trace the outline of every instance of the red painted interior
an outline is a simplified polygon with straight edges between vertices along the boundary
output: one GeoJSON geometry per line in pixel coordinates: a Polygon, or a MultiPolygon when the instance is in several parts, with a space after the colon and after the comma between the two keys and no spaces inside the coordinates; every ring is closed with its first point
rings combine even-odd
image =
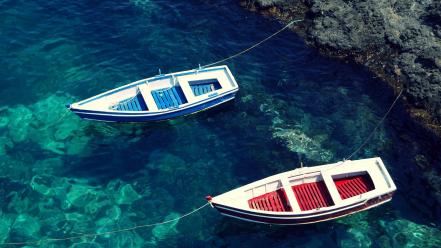
{"type": "Polygon", "coordinates": [[[285,191],[282,189],[278,189],[278,190],[271,192],[265,194],[248,200],[249,207],[253,209],[278,212],[284,212],[291,211],[291,207],[288,204],[287,197],[285,191]]]}
{"type": "Polygon", "coordinates": [[[365,174],[361,175],[343,178],[338,179],[334,179],[334,182],[340,195],[342,199],[346,199],[352,197],[365,193],[374,189],[375,188],[373,184],[372,180],[368,174],[365,174]]]}
{"type": "Polygon", "coordinates": [[[292,186],[293,191],[300,208],[303,212],[304,211],[335,205],[334,204],[324,182],[322,181],[316,182],[308,183],[292,186]]]}

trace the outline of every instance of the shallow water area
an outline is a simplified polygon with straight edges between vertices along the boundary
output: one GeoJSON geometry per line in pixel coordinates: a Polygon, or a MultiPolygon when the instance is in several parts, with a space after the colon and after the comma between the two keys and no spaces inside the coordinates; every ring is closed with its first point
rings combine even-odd
{"type": "MultiPolygon", "coordinates": [[[[215,195],[264,177],[298,167],[301,161],[308,166],[339,161],[357,148],[369,134],[395,98],[390,89],[357,66],[325,58],[309,48],[292,32],[285,32],[254,50],[227,63],[239,84],[240,90],[234,102],[205,112],[165,122],[133,124],[93,122],[80,119],[64,107],[65,103],[76,101],[142,78],[155,75],[160,67],[163,73],[191,69],[226,57],[249,46],[281,28],[281,24],[244,10],[234,0],[148,1],[8,1],[0,1],[0,54],[4,65],[0,69],[0,242],[16,242],[75,236],[171,220],[205,204],[204,195],[215,195]]],[[[223,217],[208,207],[195,214],[170,224],[114,234],[91,236],[61,241],[30,244],[31,247],[226,247],[259,247],[265,245],[281,247],[441,247],[439,173],[434,165],[440,164],[439,143],[408,119],[400,103],[369,142],[355,158],[382,156],[399,189],[392,202],[368,211],[337,220],[308,226],[282,227],[255,224],[223,217]]]]}

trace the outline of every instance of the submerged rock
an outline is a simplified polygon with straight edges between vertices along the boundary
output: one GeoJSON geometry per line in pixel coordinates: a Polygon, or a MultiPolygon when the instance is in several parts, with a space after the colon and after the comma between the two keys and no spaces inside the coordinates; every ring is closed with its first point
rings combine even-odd
{"type": "Polygon", "coordinates": [[[13,142],[9,139],[6,137],[0,137],[0,156],[5,155],[6,155],[6,152],[7,148],[12,148],[13,146],[13,142]]]}
{"type": "Polygon", "coordinates": [[[26,237],[35,237],[38,233],[40,229],[41,226],[38,220],[35,218],[26,214],[21,214],[16,217],[16,218],[13,225],[12,226],[12,231],[16,234],[26,237]]]}
{"type": "MultiPolygon", "coordinates": [[[[160,225],[159,225],[152,229],[152,233],[154,240],[158,241],[166,239],[168,236],[177,233],[176,227],[178,223],[179,220],[177,220],[166,224],[160,225]]],[[[167,215],[163,221],[167,221],[175,219],[180,217],[180,214],[173,212],[168,215],[167,215]]]]}
{"type": "Polygon", "coordinates": [[[419,224],[403,219],[399,219],[390,222],[386,222],[382,221],[381,225],[385,230],[388,236],[392,243],[392,247],[441,247],[441,231],[436,228],[432,228],[425,225],[419,224]]]}
{"type": "Polygon", "coordinates": [[[9,130],[9,134],[11,138],[14,142],[20,142],[24,141],[27,137],[28,136],[29,126],[32,120],[33,114],[32,116],[32,111],[25,107],[25,106],[20,105],[10,110],[9,111],[10,115],[9,116],[9,124],[8,126],[9,130]]]}
{"type": "Polygon", "coordinates": [[[133,188],[130,184],[125,184],[127,185],[122,186],[119,190],[115,195],[115,199],[116,203],[121,205],[124,204],[131,204],[135,201],[141,198],[141,197],[133,188]]]}
{"type": "Polygon", "coordinates": [[[54,195],[54,192],[51,186],[52,177],[36,175],[31,179],[31,183],[30,184],[32,189],[42,194],[47,196],[51,196],[54,195]]]}
{"type": "Polygon", "coordinates": [[[24,106],[20,105],[2,110],[0,120],[0,128],[5,128],[5,135],[0,142],[0,154],[5,153],[5,146],[13,147],[13,145],[9,140],[14,143],[29,142],[33,142],[39,145],[43,149],[61,155],[66,153],[70,155],[76,155],[82,153],[89,142],[90,138],[84,134],[84,130],[87,124],[72,114],[66,109],[62,107],[70,98],[56,95],[52,95],[28,106],[24,106]]]}
{"type": "Polygon", "coordinates": [[[0,218],[0,242],[2,242],[2,243],[8,238],[10,230],[11,230],[11,226],[13,222],[13,221],[12,217],[8,216],[2,214],[0,218]]]}
{"type": "Polygon", "coordinates": [[[92,201],[97,198],[99,193],[97,192],[92,188],[87,186],[74,184],[75,185],[72,185],[69,191],[66,196],[66,200],[68,204],[77,207],[83,207],[85,206],[92,201]]]}
{"type": "Polygon", "coordinates": [[[313,139],[309,137],[304,133],[299,130],[295,129],[276,129],[273,133],[273,138],[280,139],[286,142],[287,146],[291,151],[305,155],[306,158],[317,161],[321,161],[326,162],[331,160],[333,156],[331,151],[323,148],[319,141],[322,139],[313,139]]]}

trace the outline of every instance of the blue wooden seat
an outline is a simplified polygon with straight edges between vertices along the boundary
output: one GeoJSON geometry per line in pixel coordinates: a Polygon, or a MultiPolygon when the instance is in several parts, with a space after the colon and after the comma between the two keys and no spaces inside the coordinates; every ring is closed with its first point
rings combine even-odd
{"type": "Polygon", "coordinates": [[[175,108],[179,107],[179,105],[186,103],[187,103],[187,101],[180,87],[173,87],[171,88],[159,89],[151,92],[153,98],[159,110],[160,109],[175,108]]]}
{"type": "Polygon", "coordinates": [[[141,94],[139,92],[135,97],[127,99],[124,100],[113,106],[112,109],[120,111],[147,111],[148,109],[146,104],[141,94]]]}
{"type": "Polygon", "coordinates": [[[197,96],[208,93],[214,90],[214,84],[210,83],[208,84],[198,84],[190,85],[190,86],[192,90],[194,95],[197,96]]]}

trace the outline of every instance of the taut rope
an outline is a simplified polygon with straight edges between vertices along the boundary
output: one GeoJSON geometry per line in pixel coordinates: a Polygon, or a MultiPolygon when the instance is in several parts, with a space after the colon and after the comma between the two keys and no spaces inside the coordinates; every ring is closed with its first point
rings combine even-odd
{"type": "Polygon", "coordinates": [[[22,242],[10,242],[0,243],[0,245],[28,245],[39,244],[44,242],[48,242],[63,241],[77,239],[87,237],[92,237],[105,235],[124,232],[136,230],[137,229],[150,227],[155,226],[162,225],[174,222],[184,218],[197,212],[210,204],[207,203],[179,217],[161,222],[154,223],[150,224],[136,225],[132,227],[126,228],[117,229],[109,231],[104,232],[92,233],[86,233],[74,236],[67,237],[61,238],[47,238],[39,240],[22,242]]]}
{"type": "Polygon", "coordinates": [[[286,25],[285,26],[269,36],[253,45],[239,52],[228,57],[212,63],[199,67],[202,68],[209,67],[217,64],[222,63],[229,60],[239,56],[259,46],[280,33],[291,26],[292,24],[297,23],[303,21],[303,19],[295,19],[297,20],[293,20],[286,25]]]}

